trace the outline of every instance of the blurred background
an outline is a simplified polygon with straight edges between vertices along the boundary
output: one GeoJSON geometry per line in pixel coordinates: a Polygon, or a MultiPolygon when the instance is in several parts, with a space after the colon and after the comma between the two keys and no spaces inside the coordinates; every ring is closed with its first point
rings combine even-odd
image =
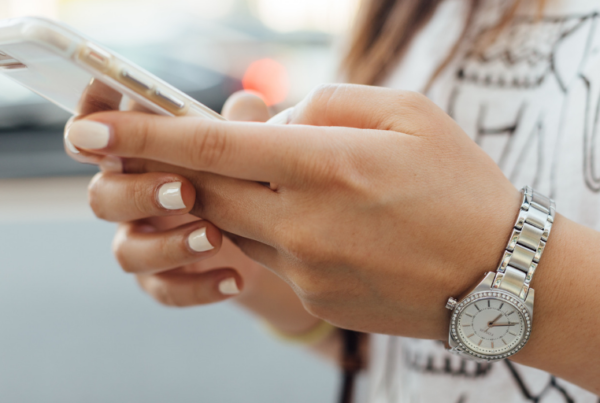
{"type": "MultiPolygon", "coordinates": [[[[348,28],[357,10],[358,0],[75,0],[0,0],[0,18],[36,15],[63,21],[85,35],[121,54],[218,112],[229,95],[243,88],[259,91],[276,110],[298,102],[318,83],[334,81],[336,77],[338,40],[348,28]]],[[[75,164],[63,157],[61,141],[56,141],[68,116],[58,108],[0,75],[0,178],[15,177],[70,175],[93,172],[91,168],[75,164]]]]}
{"type": "MultiPolygon", "coordinates": [[[[119,271],[109,249],[115,227],[95,220],[87,206],[86,185],[97,168],[73,163],[63,152],[62,129],[69,116],[58,108],[0,75],[0,308],[0,402],[99,402],[116,401],[139,402],[334,402],[339,374],[335,369],[298,349],[277,343],[233,304],[174,311],[157,305],[139,291],[133,279],[119,271]]],[[[229,95],[243,88],[260,92],[276,112],[301,100],[316,84],[335,81],[340,44],[357,11],[358,0],[0,0],[0,19],[23,16],[40,16],[60,20],[126,57],[218,112],[229,95]]]]}

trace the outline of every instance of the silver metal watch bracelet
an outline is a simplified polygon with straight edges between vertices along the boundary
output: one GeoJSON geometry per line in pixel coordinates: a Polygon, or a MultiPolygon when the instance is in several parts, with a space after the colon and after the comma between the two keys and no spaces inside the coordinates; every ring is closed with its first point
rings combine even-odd
{"type": "Polygon", "coordinates": [[[492,288],[504,290],[516,295],[524,301],[527,297],[531,282],[543,253],[554,221],[556,208],[553,200],[541,194],[528,186],[522,189],[523,200],[519,213],[507,246],[496,273],[492,288]]]}

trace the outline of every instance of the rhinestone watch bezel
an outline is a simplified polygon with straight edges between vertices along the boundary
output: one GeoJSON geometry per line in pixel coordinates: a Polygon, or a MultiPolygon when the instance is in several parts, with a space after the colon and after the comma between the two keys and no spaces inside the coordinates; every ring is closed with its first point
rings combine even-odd
{"type": "Polygon", "coordinates": [[[525,302],[512,294],[501,290],[495,290],[491,291],[484,291],[475,293],[459,301],[452,313],[450,328],[450,337],[459,345],[454,349],[460,353],[465,353],[478,360],[494,361],[508,358],[523,349],[530,338],[532,325],[532,314],[527,308],[525,302]],[[515,308],[519,310],[525,320],[525,328],[523,332],[523,337],[519,340],[518,345],[506,353],[489,355],[476,352],[471,350],[460,338],[457,331],[457,322],[460,315],[471,303],[475,303],[479,301],[490,299],[495,298],[499,301],[510,304],[515,308]]]}

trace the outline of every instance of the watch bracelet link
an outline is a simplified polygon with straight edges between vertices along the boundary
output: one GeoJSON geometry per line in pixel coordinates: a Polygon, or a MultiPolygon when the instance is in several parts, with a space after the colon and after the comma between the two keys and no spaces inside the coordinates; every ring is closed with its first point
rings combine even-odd
{"type": "Polygon", "coordinates": [[[517,296],[524,301],[527,297],[531,282],[543,253],[554,221],[556,208],[555,202],[551,199],[526,186],[522,189],[523,201],[511,235],[495,276],[492,288],[507,291],[517,296]]]}

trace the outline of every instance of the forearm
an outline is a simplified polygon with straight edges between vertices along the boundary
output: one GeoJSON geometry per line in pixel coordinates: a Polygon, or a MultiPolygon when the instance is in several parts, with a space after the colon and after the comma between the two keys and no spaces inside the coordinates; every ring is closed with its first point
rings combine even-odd
{"type": "Polygon", "coordinates": [[[597,289],[600,284],[600,233],[557,215],[553,230],[532,285],[536,292],[534,323],[531,339],[526,347],[514,357],[514,361],[549,372],[585,388],[600,395],[600,294],[597,289]]]}

